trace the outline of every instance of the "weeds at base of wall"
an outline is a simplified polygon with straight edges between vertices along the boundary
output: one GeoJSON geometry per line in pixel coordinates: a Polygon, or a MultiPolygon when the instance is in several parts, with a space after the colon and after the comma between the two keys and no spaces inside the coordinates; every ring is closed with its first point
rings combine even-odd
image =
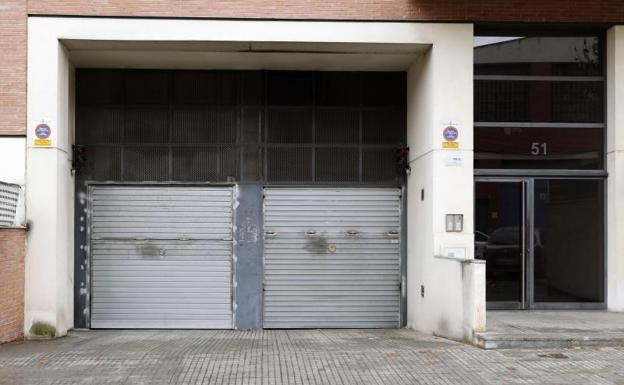
{"type": "Polygon", "coordinates": [[[29,331],[29,339],[50,339],[55,337],[56,333],[56,328],[48,323],[42,322],[34,322],[31,327],[29,331]]]}

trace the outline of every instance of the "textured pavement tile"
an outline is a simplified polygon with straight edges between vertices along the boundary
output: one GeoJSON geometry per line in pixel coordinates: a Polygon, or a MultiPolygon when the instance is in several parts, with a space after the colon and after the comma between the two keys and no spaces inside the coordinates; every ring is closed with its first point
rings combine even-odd
{"type": "Polygon", "coordinates": [[[73,332],[59,340],[18,343],[0,346],[0,384],[148,384],[317,385],[472,384],[624,384],[624,348],[595,348],[548,350],[508,350],[488,351],[407,330],[281,330],[235,331],[100,331],[73,332]]]}

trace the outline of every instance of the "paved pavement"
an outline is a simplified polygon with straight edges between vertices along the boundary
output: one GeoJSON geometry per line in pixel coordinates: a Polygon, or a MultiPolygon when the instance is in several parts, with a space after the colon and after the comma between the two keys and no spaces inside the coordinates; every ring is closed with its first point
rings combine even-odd
{"type": "Polygon", "coordinates": [[[485,350],[403,329],[399,330],[188,331],[97,331],[71,332],[67,337],[53,341],[34,341],[0,346],[0,384],[200,384],[328,384],[378,385],[415,384],[624,384],[624,349],[615,347],[550,350],[485,350]]]}
{"type": "Polygon", "coordinates": [[[550,348],[604,346],[624,346],[624,313],[589,310],[583,311],[576,310],[572,311],[487,311],[487,331],[477,335],[477,343],[486,348],[550,348]]]}

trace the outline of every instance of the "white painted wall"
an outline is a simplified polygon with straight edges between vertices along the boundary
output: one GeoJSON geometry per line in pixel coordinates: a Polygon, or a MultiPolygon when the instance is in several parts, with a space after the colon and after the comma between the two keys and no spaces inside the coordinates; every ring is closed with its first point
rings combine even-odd
{"type": "MultiPolygon", "coordinates": [[[[413,161],[408,187],[408,325],[423,331],[457,339],[464,339],[481,326],[478,313],[484,305],[484,294],[478,289],[485,285],[481,265],[467,266],[457,261],[435,258],[446,246],[465,247],[467,259],[472,258],[473,188],[472,152],[472,24],[245,21],[31,17],[29,21],[28,72],[28,122],[41,117],[51,118],[57,131],[56,144],[52,149],[28,148],[27,192],[28,218],[33,226],[29,236],[26,271],[26,332],[34,321],[41,320],[55,325],[62,336],[72,325],[72,281],[73,179],[70,173],[69,152],[72,140],[72,105],[68,101],[71,89],[72,53],[64,49],[62,42],[81,51],[74,56],[84,63],[92,61],[87,50],[93,45],[93,54],[106,59],[106,66],[124,66],[124,55],[106,53],[106,41],[154,44],[161,41],[169,47],[190,42],[282,42],[308,53],[320,43],[345,43],[349,49],[322,57],[323,69],[389,70],[405,65],[405,55],[419,57],[408,72],[408,140],[413,161]],[[460,150],[441,150],[442,122],[451,120],[460,124],[460,150]],[[446,234],[444,228],[445,213],[464,213],[464,232],[457,234],[446,234]],[[353,55],[371,53],[357,51],[365,44],[389,45],[375,53],[377,60],[353,62],[353,55]],[[448,167],[445,160],[451,155],[462,158],[460,167],[448,167]],[[425,285],[425,298],[420,298],[420,285],[425,285]],[[420,201],[420,189],[425,188],[425,201],[420,201]],[[404,45],[405,49],[396,50],[396,45],[404,45]],[[423,56],[423,47],[429,47],[423,56]]],[[[244,59],[245,68],[254,68],[254,64],[266,69],[281,68],[295,52],[288,51],[270,59],[247,52],[244,59]]],[[[151,68],[187,68],[197,56],[171,54],[163,56],[160,50],[151,68]],[[158,62],[158,57],[167,57],[166,62],[158,62]]],[[[203,59],[220,56],[204,54],[203,59]]],[[[28,144],[33,139],[29,128],[28,144]]],[[[215,63],[204,63],[208,68],[215,63]]]]}
{"type": "Polygon", "coordinates": [[[472,340],[472,333],[485,328],[484,264],[467,265],[456,260],[435,257],[443,255],[446,247],[457,247],[465,249],[465,259],[473,259],[473,89],[473,26],[459,24],[438,29],[432,48],[408,70],[408,138],[412,169],[408,184],[408,325],[422,331],[460,340],[472,340]],[[442,149],[444,122],[454,122],[460,126],[459,150],[442,149]],[[462,233],[446,233],[444,215],[448,214],[464,214],[464,228],[462,233]],[[461,158],[461,164],[457,165],[449,158],[461,158]],[[422,188],[425,199],[421,200],[422,188]]]}
{"type": "Polygon", "coordinates": [[[25,199],[24,188],[25,184],[26,150],[26,139],[22,137],[0,137],[0,181],[8,183],[20,185],[21,187],[16,216],[15,226],[25,226],[25,199]]]}
{"type": "Polygon", "coordinates": [[[609,175],[607,181],[607,305],[609,310],[616,311],[624,311],[624,201],[621,197],[624,197],[624,26],[614,26],[607,32],[607,156],[607,170],[609,175]]]}
{"type": "Polygon", "coordinates": [[[28,337],[31,325],[35,322],[44,322],[55,327],[58,336],[64,335],[73,325],[73,197],[73,179],[71,175],[71,142],[69,93],[71,68],[64,48],[53,34],[38,30],[28,39],[28,71],[27,124],[26,214],[30,229],[28,233],[25,269],[25,332],[28,337]],[[32,147],[34,122],[43,118],[51,120],[53,147],[49,148],[32,147]]]}

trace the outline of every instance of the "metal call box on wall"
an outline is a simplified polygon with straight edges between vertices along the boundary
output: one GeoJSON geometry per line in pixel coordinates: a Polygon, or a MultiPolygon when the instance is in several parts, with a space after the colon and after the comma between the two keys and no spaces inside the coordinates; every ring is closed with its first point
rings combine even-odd
{"type": "Polygon", "coordinates": [[[463,230],[463,214],[446,214],[446,232],[462,232],[463,230]]]}

